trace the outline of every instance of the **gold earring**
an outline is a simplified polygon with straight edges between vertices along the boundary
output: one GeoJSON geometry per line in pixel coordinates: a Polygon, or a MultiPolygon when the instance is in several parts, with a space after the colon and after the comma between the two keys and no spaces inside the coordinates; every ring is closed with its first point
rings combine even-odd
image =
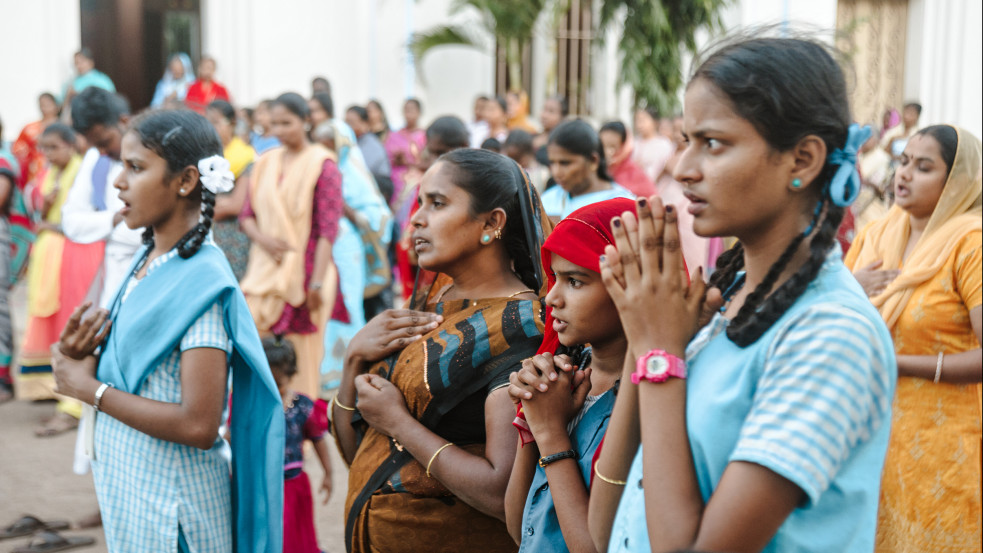
{"type": "Polygon", "coordinates": [[[495,238],[499,240],[503,239],[502,238],[502,233],[501,229],[496,229],[495,232],[495,238]]]}

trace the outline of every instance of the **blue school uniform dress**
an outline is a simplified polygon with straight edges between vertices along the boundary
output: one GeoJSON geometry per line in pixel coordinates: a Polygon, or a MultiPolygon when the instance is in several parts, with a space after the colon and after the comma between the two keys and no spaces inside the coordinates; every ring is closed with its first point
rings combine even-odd
{"type": "MultiPolygon", "coordinates": [[[[761,465],[798,485],[805,493],[805,503],[792,512],[763,551],[787,553],[869,553],[873,551],[881,475],[887,447],[897,370],[891,338],[883,321],[843,263],[836,247],[804,294],[754,343],[742,349],[728,339],[725,332],[730,321],[719,314],[693,338],[687,349],[687,431],[702,499],[708,502],[729,462],[742,461],[761,465]]],[[[632,464],[614,522],[608,550],[612,552],[650,552],[645,516],[641,446],[632,464]]]]}
{"type": "Polygon", "coordinates": [[[97,375],[100,380],[128,392],[157,401],[177,404],[182,400],[180,359],[183,352],[195,348],[214,348],[226,352],[234,389],[231,423],[233,460],[230,468],[225,440],[218,436],[208,451],[155,438],[102,413],[96,415],[93,472],[109,551],[114,552],[155,551],[179,551],[189,551],[209,553],[280,551],[282,544],[282,520],[284,421],[278,392],[271,375],[254,325],[225,257],[210,238],[190,259],[179,259],[176,248],[149,263],[144,279],[138,280],[132,275],[142,262],[142,253],[114,302],[112,330],[101,355],[97,375]]]}
{"type": "MultiPolygon", "coordinates": [[[[544,468],[537,465],[523,512],[521,534],[520,553],[565,553],[569,551],[565,543],[557,516],[554,502],[544,468]]],[[[615,389],[613,387],[602,394],[587,399],[594,401],[586,409],[581,411],[582,415],[570,432],[572,447],[577,453],[576,460],[586,487],[591,482],[592,462],[595,453],[606,431],[616,397],[615,389]]]]}
{"type": "Polygon", "coordinates": [[[577,209],[595,203],[616,198],[623,198],[634,199],[635,197],[632,193],[613,181],[609,189],[583,194],[573,197],[559,185],[553,186],[541,194],[541,203],[548,216],[564,218],[577,209]]]}

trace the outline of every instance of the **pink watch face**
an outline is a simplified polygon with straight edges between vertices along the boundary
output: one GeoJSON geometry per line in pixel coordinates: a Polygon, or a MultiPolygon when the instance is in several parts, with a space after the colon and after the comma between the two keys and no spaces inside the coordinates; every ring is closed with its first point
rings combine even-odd
{"type": "Polygon", "coordinates": [[[685,362],[679,358],[662,350],[652,350],[646,355],[642,357],[637,361],[636,370],[632,377],[632,382],[637,384],[642,380],[646,380],[650,382],[657,383],[665,382],[671,377],[686,378],[685,362]]]}
{"type": "Polygon", "coordinates": [[[647,359],[645,367],[646,378],[650,380],[659,380],[664,379],[666,374],[669,370],[669,362],[667,358],[663,356],[651,356],[647,359]]]}

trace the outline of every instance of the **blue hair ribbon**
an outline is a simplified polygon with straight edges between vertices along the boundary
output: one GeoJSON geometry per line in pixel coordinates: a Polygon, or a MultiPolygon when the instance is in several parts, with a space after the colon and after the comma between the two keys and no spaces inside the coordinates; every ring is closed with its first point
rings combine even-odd
{"type": "Polygon", "coordinates": [[[864,143],[868,140],[872,133],[870,126],[861,127],[855,123],[849,126],[847,141],[843,148],[838,148],[828,155],[829,164],[840,165],[828,186],[827,192],[832,202],[837,206],[843,208],[847,207],[853,203],[859,194],[861,187],[861,180],[856,168],[858,151],[864,143]]]}

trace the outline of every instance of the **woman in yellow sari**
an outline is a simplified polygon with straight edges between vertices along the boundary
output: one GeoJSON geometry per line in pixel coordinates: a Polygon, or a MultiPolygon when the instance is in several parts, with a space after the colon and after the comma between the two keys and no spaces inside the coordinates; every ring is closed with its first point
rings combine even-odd
{"type": "Polygon", "coordinates": [[[883,475],[877,539],[878,553],[953,552],[979,552],[981,547],[981,440],[980,384],[983,379],[981,352],[981,275],[983,224],[981,220],[981,140],[961,129],[939,124],[920,131],[909,140],[894,178],[896,202],[886,218],[871,224],[857,236],[845,260],[893,332],[899,372],[891,439],[883,475]]]}
{"type": "MultiPolygon", "coordinates": [[[[39,148],[49,162],[48,167],[43,170],[39,186],[34,189],[38,234],[32,250],[28,270],[28,321],[20,353],[19,396],[28,399],[50,398],[54,383],[51,373],[51,345],[57,342],[61,331],[73,311],[84,299],[84,288],[67,286],[61,284],[81,277],[78,272],[81,268],[70,263],[63,263],[65,238],[60,229],[62,208],[81,165],[81,158],[74,149],[75,133],[63,123],[52,123],[42,133],[39,140],[39,148]]],[[[44,435],[52,435],[63,429],[74,427],[81,411],[80,404],[61,402],[58,407],[63,413],[58,424],[44,427],[39,431],[44,435]]]]}
{"type": "Polygon", "coordinates": [[[298,372],[295,382],[296,390],[310,397],[317,397],[319,388],[319,368],[324,352],[323,340],[325,325],[336,304],[337,278],[332,268],[332,248],[342,214],[341,177],[333,154],[323,146],[309,142],[307,130],[309,111],[307,101],[295,93],[284,93],[271,104],[272,128],[283,146],[265,152],[254,165],[248,196],[239,218],[243,230],[252,242],[246,274],[239,283],[261,334],[285,335],[296,347],[298,372]]]}
{"type": "Polygon", "coordinates": [[[542,340],[544,280],[537,252],[550,225],[524,172],[510,159],[487,151],[464,149],[445,154],[424,174],[419,191],[420,208],[411,219],[413,242],[421,268],[438,273],[432,283],[418,286],[407,310],[388,310],[373,319],[350,341],[341,386],[333,404],[334,430],[340,450],[350,466],[346,514],[346,546],[349,552],[504,552],[517,550],[504,524],[504,498],[517,445],[511,426],[515,411],[507,391],[509,375],[536,352],[542,340]]]}

